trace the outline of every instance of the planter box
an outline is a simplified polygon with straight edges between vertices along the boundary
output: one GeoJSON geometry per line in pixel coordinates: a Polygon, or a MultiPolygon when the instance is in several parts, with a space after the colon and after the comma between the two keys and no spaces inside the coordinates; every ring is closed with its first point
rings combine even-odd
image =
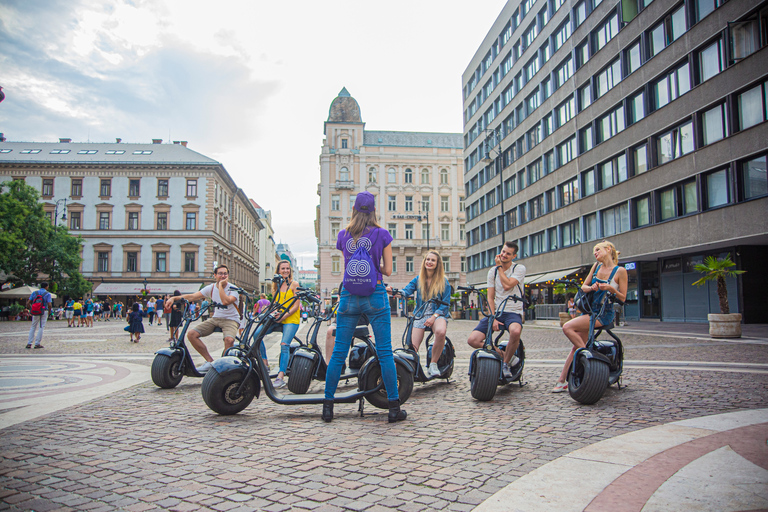
{"type": "Polygon", "coordinates": [[[741,323],[742,315],[738,313],[731,314],[708,314],[709,328],[709,333],[712,338],[740,338],[742,334],[741,323]]]}
{"type": "Polygon", "coordinates": [[[463,317],[463,312],[461,311],[452,311],[451,314],[452,319],[456,320],[458,319],[462,319],[463,317]]]}
{"type": "Polygon", "coordinates": [[[560,326],[562,327],[566,323],[570,320],[571,320],[570,314],[567,312],[560,312],[559,315],[560,326]]]}

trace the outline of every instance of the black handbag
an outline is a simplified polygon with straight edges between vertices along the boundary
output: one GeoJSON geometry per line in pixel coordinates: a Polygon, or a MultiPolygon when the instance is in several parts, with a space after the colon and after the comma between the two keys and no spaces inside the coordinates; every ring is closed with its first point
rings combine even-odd
{"type": "Polygon", "coordinates": [[[577,310],[584,314],[588,315],[592,313],[592,307],[593,291],[585,292],[581,289],[579,289],[574,299],[574,305],[577,310]]]}

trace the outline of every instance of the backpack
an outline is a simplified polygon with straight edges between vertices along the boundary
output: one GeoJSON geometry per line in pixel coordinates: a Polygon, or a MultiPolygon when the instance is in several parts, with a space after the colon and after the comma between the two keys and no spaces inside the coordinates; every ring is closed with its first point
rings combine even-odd
{"type": "Polygon", "coordinates": [[[35,316],[39,316],[43,314],[45,307],[45,297],[41,294],[37,294],[31,302],[30,313],[35,316]]]}
{"type": "Polygon", "coordinates": [[[353,295],[360,296],[370,296],[375,290],[377,283],[377,274],[378,266],[374,263],[368,249],[374,245],[370,242],[366,244],[361,243],[362,237],[358,239],[357,248],[345,267],[343,282],[343,287],[353,295]]]}

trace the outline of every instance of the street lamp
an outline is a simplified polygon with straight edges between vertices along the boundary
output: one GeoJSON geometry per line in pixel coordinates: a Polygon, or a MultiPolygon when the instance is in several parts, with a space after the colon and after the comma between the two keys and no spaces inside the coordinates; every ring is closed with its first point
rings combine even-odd
{"type": "MultiPolygon", "coordinates": [[[[426,236],[427,244],[427,251],[431,250],[430,249],[429,240],[430,242],[430,231],[429,216],[429,212],[427,209],[424,216],[426,220],[427,228],[427,238],[426,236]]],[[[421,222],[422,220],[421,209],[421,205],[419,205],[417,215],[418,221],[421,222]]]]}
{"type": "Polygon", "coordinates": [[[482,160],[486,165],[494,162],[494,169],[499,176],[500,188],[501,224],[500,228],[501,234],[501,245],[505,245],[506,220],[504,206],[504,184],[500,160],[502,155],[500,139],[498,128],[493,129],[484,129],[485,137],[483,144],[485,156],[482,160]],[[490,153],[495,150],[495,157],[490,153]]]}
{"type": "Polygon", "coordinates": [[[66,204],[67,200],[65,197],[64,199],[60,199],[55,203],[54,220],[54,226],[56,226],[58,218],[58,212],[59,204],[63,202],[62,213],[62,221],[66,221],[67,220],[66,213],[66,204]]]}
{"type": "Polygon", "coordinates": [[[149,294],[148,293],[147,287],[148,283],[148,281],[146,277],[143,280],[143,284],[144,290],[143,288],[144,294],[145,295],[149,294]]]}

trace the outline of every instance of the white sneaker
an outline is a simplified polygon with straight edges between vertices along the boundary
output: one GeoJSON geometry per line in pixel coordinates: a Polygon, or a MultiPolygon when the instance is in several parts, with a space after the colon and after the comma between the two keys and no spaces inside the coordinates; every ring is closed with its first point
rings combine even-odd
{"type": "Polygon", "coordinates": [[[509,367],[513,367],[518,365],[520,363],[520,359],[516,356],[513,356],[513,357],[509,363],[509,367]]]}
{"type": "Polygon", "coordinates": [[[512,374],[510,368],[508,364],[503,364],[502,372],[504,377],[507,378],[511,378],[512,376],[512,374]]]}
{"type": "Polygon", "coordinates": [[[200,373],[205,373],[211,369],[212,367],[212,363],[207,361],[204,364],[196,369],[200,373]]]}
{"type": "Polygon", "coordinates": [[[440,376],[440,371],[437,364],[437,363],[432,362],[434,363],[430,363],[428,370],[429,376],[432,377],[440,376]]]}

